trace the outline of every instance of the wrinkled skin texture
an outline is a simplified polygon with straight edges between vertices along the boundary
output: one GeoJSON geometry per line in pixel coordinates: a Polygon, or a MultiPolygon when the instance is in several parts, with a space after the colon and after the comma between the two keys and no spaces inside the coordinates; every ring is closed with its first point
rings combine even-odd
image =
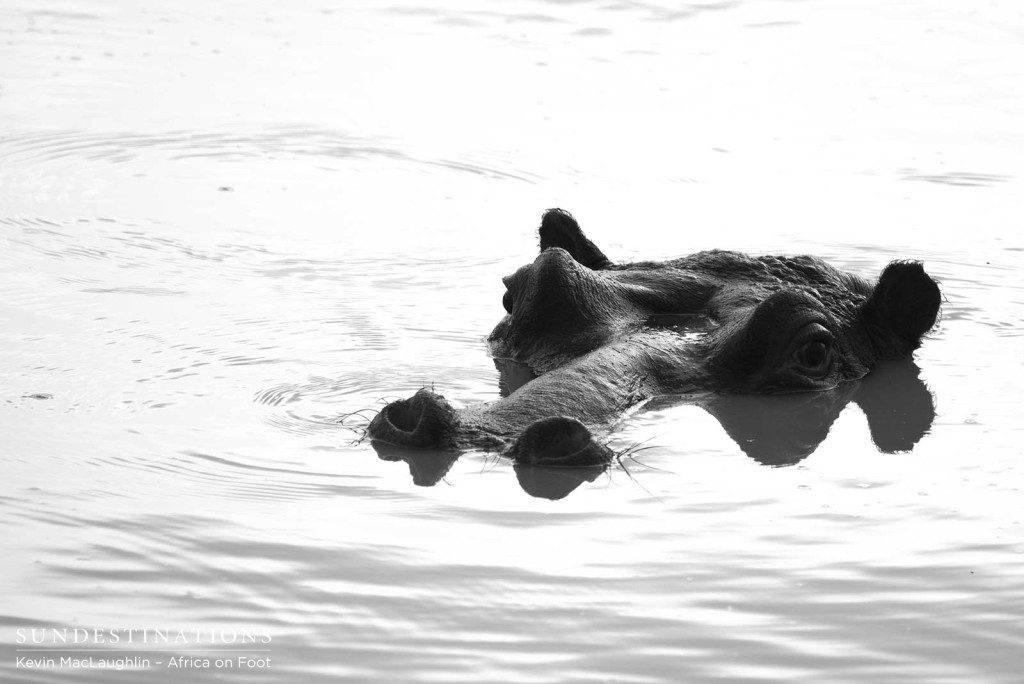
{"type": "MultiPolygon", "coordinates": [[[[503,451],[521,466],[601,467],[613,456],[594,435],[602,435],[625,411],[665,395],[701,396],[699,403],[714,415],[748,396],[816,392],[791,401],[844,406],[855,391],[852,384],[882,362],[908,358],[937,320],[941,299],[938,286],[917,262],[892,262],[874,282],[837,270],[814,256],[754,257],[734,252],[707,251],[665,262],[613,263],[586,237],[572,216],[558,209],[545,213],[540,230],[541,251],[534,261],[504,279],[506,315],[489,335],[490,350],[502,375],[503,399],[458,411],[439,395],[422,388],[413,397],[388,404],[372,421],[368,431],[379,451],[421,449],[453,453],[471,446],[503,451]]],[[[768,417],[764,426],[778,425],[779,419],[768,417]]],[[[833,419],[839,410],[821,409],[833,419]]]]}

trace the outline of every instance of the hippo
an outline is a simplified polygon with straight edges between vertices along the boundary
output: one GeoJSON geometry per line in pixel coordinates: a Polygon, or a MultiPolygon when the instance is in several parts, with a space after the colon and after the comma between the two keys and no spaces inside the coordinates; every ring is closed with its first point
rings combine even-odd
{"type": "MultiPolygon", "coordinates": [[[[791,404],[813,405],[833,418],[854,395],[857,382],[876,367],[908,359],[937,321],[941,300],[940,288],[918,261],[893,261],[874,282],[837,269],[814,256],[751,256],[733,251],[709,250],[666,261],[612,262],[584,233],[576,219],[563,209],[545,211],[539,228],[540,252],[534,260],[503,279],[505,315],[486,339],[500,375],[501,399],[457,410],[441,395],[423,387],[411,397],[389,403],[372,419],[367,432],[377,450],[408,460],[418,451],[455,454],[470,448],[498,451],[522,466],[600,468],[614,457],[602,439],[623,416],[668,397],[689,397],[714,414],[734,416],[760,412],[757,396],[794,394],[791,404]]],[[[777,418],[768,417],[764,424],[778,424],[777,418]]]]}

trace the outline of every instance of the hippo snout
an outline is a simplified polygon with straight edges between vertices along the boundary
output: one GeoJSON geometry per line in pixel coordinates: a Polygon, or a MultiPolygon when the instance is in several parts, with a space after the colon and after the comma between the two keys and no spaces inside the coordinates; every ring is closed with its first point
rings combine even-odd
{"type": "Polygon", "coordinates": [[[410,398],[396,401],[389,404],[374,417],[369,426],[368,432],[371,439],[398,446],[424,448],[450,448],[455,445],[458,422],[457,412],[443,397],[424,388],[420,390],[410,398]]]}

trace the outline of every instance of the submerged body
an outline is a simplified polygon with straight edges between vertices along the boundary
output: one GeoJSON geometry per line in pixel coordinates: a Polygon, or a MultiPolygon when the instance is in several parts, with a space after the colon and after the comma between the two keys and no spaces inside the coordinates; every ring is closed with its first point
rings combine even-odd
{"type": "Polygon", "coordinates": [[[753,257],[734,252],[708,251],[669,261],[614,264],[586,238],[573,217],[560,209],[546,212],[540,229],[541,252],[533,262],[504,279],[506,314],[489,336],[490,351],[503,371],[503,360],[525,365],[537,376],[522,384],[506,381],[508,395],[496,402],[458,411],[438,395],[423,389],[409,399],[390,403],[372,421],[368,432],[373,440],[396,446],[450,450],[474,446],[504,450],[520,464],[593,465],[607,461],[611,454],[592,437],[592,430],[602,431],[628,410],[656,396],[702,392],[756,394],[830,390],[842,383],[860,378],[881,361],[908,357],[937,319],[940,302],[939,288],[917,262],[893,262],[874,283],[838,270],[813,256],[753,257]]]}

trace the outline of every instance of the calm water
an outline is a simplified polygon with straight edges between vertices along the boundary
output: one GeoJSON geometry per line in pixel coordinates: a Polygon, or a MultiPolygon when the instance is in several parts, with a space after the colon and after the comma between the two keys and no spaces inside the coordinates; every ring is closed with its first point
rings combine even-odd
{"type": "MultiPolygon", "coordinates": [[[[11,1],[0,4],[0,533],[0,680],[19,682],[793,682],[1019,682],[1024,666],[1024,436],[1021,419],[1024,217],[1024,14],[1016,2],[675,2],[343,3],[11,1]],[[748,455],[709,411],[693,403],[666,402],[624,419],[611,445],[636,455],[589,481],[538,480],[564,498],[536,497],[537,478],[488,453],[391,463],[358,439],[374,409],[429,384],[460,405],[498,397],[497,376],[482,339],[502,314],[500,278],[534,258],[538,216],[548,206],[568,207],[612,259],[665,258],[715,246],[764,253],[816,253],[851,271],[873,276],[892,258],[920,258],[944,289],[943,321],[903,374],[919,373],[936,413],[912,451],[885,453],[874,446],[865,411],[855,400],[823,418],[828,437],[789,467],[766,467],[748,455]],[[132,672],[60,667],[60,657],[148,657],[151,668],[132,672]],[[230,659],[236,667],[169,668],[177,657],[230,659]],[[236,666],[240,650],[270,665],[236,666]]],[[[898,383],[878,382],[875,405],[904,402],[898,383]]]]}

